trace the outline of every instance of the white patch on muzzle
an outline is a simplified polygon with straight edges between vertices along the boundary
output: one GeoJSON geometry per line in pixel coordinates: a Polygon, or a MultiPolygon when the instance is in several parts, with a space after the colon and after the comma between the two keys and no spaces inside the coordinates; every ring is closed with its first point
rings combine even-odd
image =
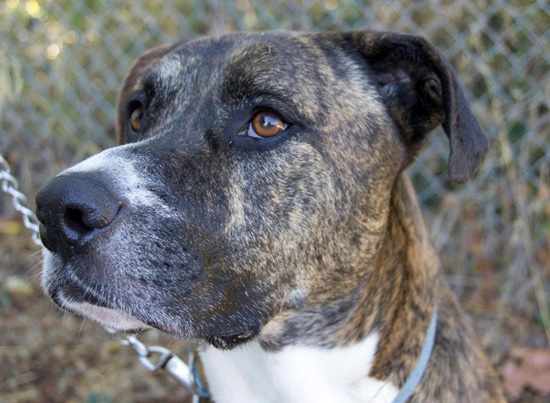
{"type": "Polygon", "coordinates": [[[109,183],[117,193],[119,195],[128,202],[131,207],[138,206],[148,206],[157,208],[160,213],[166,215],[169,210],[168,206],[154,193],[148,189],[148,185],[154,183],[152,178],[149,178],[143,175],[144,167],[147,162],[145,158],[131,155],[127,150],[135,145],[124,145],[106,150],[83,161],[60,173],[59,176],[78,173],[97,173],[105,175],[109,183]]]}

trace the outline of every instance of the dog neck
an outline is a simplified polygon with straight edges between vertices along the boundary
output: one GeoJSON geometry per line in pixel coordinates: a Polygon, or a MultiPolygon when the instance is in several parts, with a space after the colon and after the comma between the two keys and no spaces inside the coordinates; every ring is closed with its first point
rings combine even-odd
{"type": "Polygon", "coordinates": [[[358,315],[354,316],[355,324],[351,328],[363,327],[379,334],[380,340],[375,361],[371,370],[370,375],[378,379],[391,379],[395,385],[402,386],[413,368],[420,353],[437,304],[436,292],[439,288],[439,259],[431,243],[412,184],[406,174],[401,174],[396,183],[392,197],[387,236],[379,254],[377,270],[378,282],[370,280],[370,291],[362,294],[360,306],[367,310],[371,309],[370,316],[375,316],[370,323],[356,319],[358,315]],[[403,349],[407,350],[406,354],[401,353],[403,349]]]}
{"type": "MultiPolygon", "coordinates": [[[[439,261],[430,242],[411,183],[406,174],[401,174],[397,180],[392,193],[385,234],[379,248],[374,265],[366,270],[360,285],[348,294],[324,304],[315,304],[283,312],[267,324],[257,341],[230,352],[218,351],[210,347],[204,352],[205,367],[209,381],[216,388],[225,385],[223,378],[235,373],[241,379],[271,378],[279,377],[285,391],[295,378],[300,385],[307,385],[307,369],[296,374],[294,362],[299,361],[314,368],[320,367],[320,371],[313,371],[319,379],[324,372],[335,371],[344,378],[341,383],[322,393],[330,395],[348,384],[346,391],[341,391],[340,402],[346,393],[356,396],[358,401],[391,401],[412,371],[421,352],[435,307],[439,261]]],[[[305,396],[314,391],[301,391],[297,401],[311,401],[305,396]]],[[[254,390],[253,383],[244,382],[241,390],[254,390]]],[[[276,386],[272,393],[283,393],[276,386]]],[[[318,387],[320,381],[311,381],[318,387]]],[[[352,397],[348,401],[357,401],[352,397]]]]}
{"type": "Polygon", "coordinates": [[[384,356],[390,353],[406,340],[408,347],[420,351],[424,334],[429,325],[435,305],[435,291],[438,281],[438,258],[431,244],[412,185],[406,174],[402,172],[396,180],[390,200],[385,230],[374,257],[368,257],[373,263],[353,271],[355,288],[338,292],[336,285],[325,301],[318,299],[299,308],[284,311],[269,322],[262,332],[260,340],[264,348],[272,350],[280,349],[287,345],[304,344],[330,348],[354,344],[374,332],[379,333],[381,341],[375,370],[387,373],[384,356]]]}

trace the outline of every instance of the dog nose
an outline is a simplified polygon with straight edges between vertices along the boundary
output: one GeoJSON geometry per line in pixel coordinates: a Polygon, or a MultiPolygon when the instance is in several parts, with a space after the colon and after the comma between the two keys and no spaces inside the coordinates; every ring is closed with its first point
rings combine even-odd
{"type": "Polygon", "coordinates": [[[109,188],[105,182],[104,178],[97,175],[75,173],[62,175],[55,178],[42,188],[36,196],[37,216],[40,222],[40,236],[45,247],[54,252],[70,253],[76,246],[80,246],[96,235],[100,230],[112,224],[121,209],[122,201],[109,188]]]}

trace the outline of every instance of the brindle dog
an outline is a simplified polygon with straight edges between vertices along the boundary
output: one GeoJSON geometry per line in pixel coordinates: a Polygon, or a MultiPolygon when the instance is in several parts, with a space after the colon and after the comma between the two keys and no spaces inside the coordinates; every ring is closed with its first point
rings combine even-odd
{"type": "Polygon", "coordinates": [[[461,184],[471,177],[486,155],[488,142],[467,104],[453,69],[432,45],[417,36],[366,31],[347,33],[264,32],[204,38],[158,47],[142,55],[130,70],[120,94],[116,123],[119,146],[105,151],[61,173],[39,192],[37,203],[45,256],[43,284],[57,305],[119,331],[133,331],[153,327],[181,338],[196,339],[214,400],[242,402],[391,402],[413,369],[421,352],[435,308],[439,311],[433,353],[409,402],[503,402],[500,385],[465,315],[439,273],[440,262],[431,244],[406,169],[424,144],[429,132],[441,124],[450,142],[449,173],[452,180],[461,184]]]}

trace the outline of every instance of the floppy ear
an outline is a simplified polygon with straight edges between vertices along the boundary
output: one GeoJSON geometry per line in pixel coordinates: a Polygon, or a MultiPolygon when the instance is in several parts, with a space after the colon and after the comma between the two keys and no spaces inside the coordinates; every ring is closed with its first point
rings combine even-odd
{"type": "Polygon", "coordinates": [[[419,149],[430,131],[441,123],[450,142],[450,153],[448,165],[449,176],[456,183],[464,183],[470,178],[484,159],[488,149],[488,142],[477,120],[467,104],[462,90],[456,78],[456,74],[445,58],[425,39],[410,35],[382,32],[355,32],[350,34],[354,47],[366,61],[372,70],[379,89],[392,116],[414,153],[419,149]]]}
{"type": "Polygon", "coordinates": [[[117,103],[116,122],[116,139],[118,144],[122,144],[125,140],[124,128],[127,117],[126,103],[131,95],[141,87],[141,78],[149,66],[160,59],[174,47],[174,44],[164,44],[151,49],[143,53],[134,63],[126,76],[123,84],[119,92],[117,103]]]}

